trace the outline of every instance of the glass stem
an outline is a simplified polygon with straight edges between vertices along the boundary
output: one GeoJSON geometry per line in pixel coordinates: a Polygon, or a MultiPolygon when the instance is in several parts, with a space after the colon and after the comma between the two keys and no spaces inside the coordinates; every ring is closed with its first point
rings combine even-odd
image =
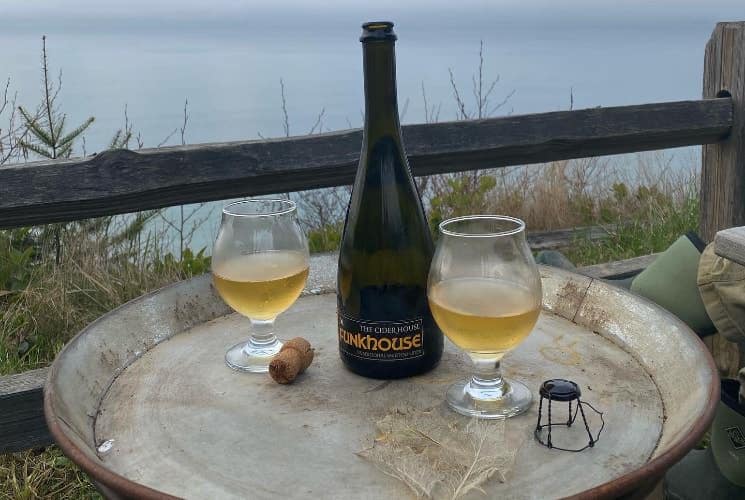
{"type": "Polygon", "coordinates": [[[472,358],[475,366],[474,371],[469,386],[468,391],[478,392],[481,399],[486,393],[490,399],[502,398],[509,390],[509,386],[502,377],[500,367],[500,359],[484,359],[472,358]]]}
{"type": "Polygon", "coordinates": [[[271,348],[280,343],[274,333],[274,319],[266,320],[259,320],[251,319],[251,335],[246,346],[249,350],[253,350],[271,348]]]}

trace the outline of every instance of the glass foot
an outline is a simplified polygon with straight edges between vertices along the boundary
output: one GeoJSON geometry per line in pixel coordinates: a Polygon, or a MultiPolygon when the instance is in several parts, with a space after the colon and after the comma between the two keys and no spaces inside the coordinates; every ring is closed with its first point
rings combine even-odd
{"type": "Polygon", "coordinates": [[[532,395],[529,389],[520,382],[504,380],[503,384],[496,387],[485,387],[474,383],[472,379],[457,382],[449,387],[446,394],[447,403],[455,411],[463,415],[485,419],[507,418],[518,415],[524,412],[530,407],[532,400],[532,395]]]}
{"type": "Polygon", "coordinates": [[[225,359],[227,365],[231,368],[240,371],[255,373],[266,373],[272,358],[279,352],[283,344],[276,337],[272,342],[264,343],[259,343],[252,340],[234,345],[226,352],[225,359]]]}

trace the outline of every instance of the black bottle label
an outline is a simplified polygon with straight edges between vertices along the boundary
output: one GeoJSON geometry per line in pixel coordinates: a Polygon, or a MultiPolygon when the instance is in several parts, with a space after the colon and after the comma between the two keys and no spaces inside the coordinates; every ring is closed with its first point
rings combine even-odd
{"type": "Polygon", "coordinates": [[[371,321],[352,319],[338,312],[338,327],[340,351],[350,356],[368,360],[395,361],[418,358],[424,355],[424,346],[423,317],[415,318],[403,321],[371,321]]]}

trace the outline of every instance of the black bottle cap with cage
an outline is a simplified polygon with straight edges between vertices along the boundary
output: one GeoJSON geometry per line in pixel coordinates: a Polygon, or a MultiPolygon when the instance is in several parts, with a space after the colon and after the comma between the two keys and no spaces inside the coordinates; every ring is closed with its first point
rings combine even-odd
{"type": "Polygon", "coordinates": [[[544,381],[539,390],[540,397],[538,415],[538,421],[534,433],[535,439],[541,444],[551,449],[574,452],[578,452],[595,446],[605,425],[603,413],[587,402],[580,399],[581,391],[578,384],[570,380],[556,378],[544,381]],[[588,439],[588,444],[582,447],[574,448],[566,448],[557,446],[553,443],[552,428],[557,427],[571,428],[577,418],[580,413],[588,439]],[[584,409],[585,405],[599,416],[601,424],[595,435],[591,432],[584,409]],[[568,403],[568,409],[567,420],[556,416],[556,408],[552,416],[552,402],[568,403]],[[544,399],[547,405],[548,423],[542,423],[543,416],[544,399]],[[574,406],[574,413],[572,409],[572,402],[576,402],[574,406]]]}
{"type": "Polygon", "coordinates": [[[543,398],[564,402],[576,400],[580,398],[581,392],[578,386],[575,382],[563,379],[552,379],[544,382],[539,389],[540,396],[543,398]]]}

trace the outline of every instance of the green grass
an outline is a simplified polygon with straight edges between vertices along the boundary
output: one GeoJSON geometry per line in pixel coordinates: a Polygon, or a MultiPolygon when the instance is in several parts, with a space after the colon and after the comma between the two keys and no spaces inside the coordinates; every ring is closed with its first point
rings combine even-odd
{"type": "Polygon", "coordinates": [[[679,237],[689,231],[697,231],[699,211],[698,199],[689,198],[678,204],[669,203],[657,205],[648,217],[634,219],[610,232],[610,238],[598,241],[590,241],[586,239],[577,239],[572,247],[564,250],[565,255],[577,266],[581,266],[621,260],[663,251],[679,237]]]}
{"type": "MultiPolygon", "coordinates": [[[[101,220],[83,224],[66,226],[60,234],[59,244],[50,244],[49,233],[51,227],[22,231],[0,231],[0,374],[13,373],[48,365],[71,336],[98,317],[125,302],[154,289],[208,270],[209,259],[202,254],[188,251],[179,259],[156,250],[157,246],[136,232],[118,231],[112,235],[101,220]]],[[[78,499],[101,498],[86,476],[54,445],[46,449],[14,454],[0,455],[0,499],[78,499]]]]}
{"type": "Polygon", "coordinates": [[[52,446],[43,451],[29,451],[21,453],[0,456],[0,500],[21,500],[42,498],[57,499],[103,499],[91,483],[88,477],[56,447],[52,446]]]}

